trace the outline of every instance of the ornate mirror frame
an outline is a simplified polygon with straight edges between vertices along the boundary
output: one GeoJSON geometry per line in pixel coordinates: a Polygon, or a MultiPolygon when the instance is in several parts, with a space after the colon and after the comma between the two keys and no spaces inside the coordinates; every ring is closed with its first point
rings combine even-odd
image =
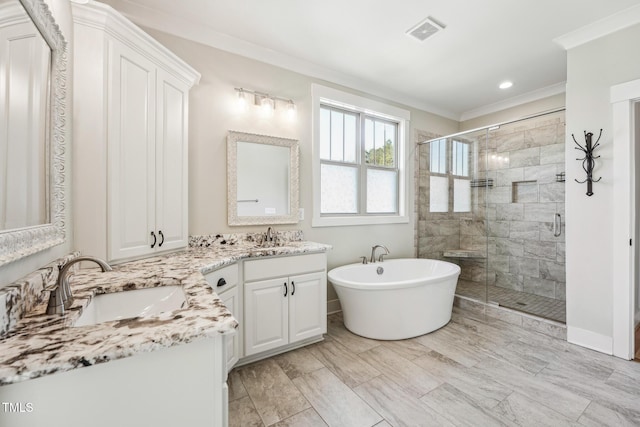
{"type": "Polygon", "coordinates": [[[227,194],[228,222],[229,226],[244,225],[258,225],[291,224],[298,223],[299,197],[299,146],[297,140],[270,136],[230,131],[227,138],[227,194]],[[289,215],[242,216],[238,216],[237,201],[237,142],[246,142],[278,146],[289,148],[289,164],[290,168],[289,189],[289,215]]]}
{"type": "Polygon", "coordinates": [[[51,49],[51,67],[49,81],[49,120],[46,145],[49,160],[47,166],[49,223],[45,224],[0,232],[0,266],[63,243],[66,237],[65,211],[66,207],[65,184],[65,153],[67,134],[66,118],[67,86],[67,44],[46,3],[42,0],[19,0],[51,49]]]}

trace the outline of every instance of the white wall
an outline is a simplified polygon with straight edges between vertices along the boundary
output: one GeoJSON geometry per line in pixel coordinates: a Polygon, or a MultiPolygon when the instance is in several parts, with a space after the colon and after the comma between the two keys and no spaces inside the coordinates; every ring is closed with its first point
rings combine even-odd
{"type": "MultiPolygon", "coordinates": [[[[67,147],[65,151],[66,173],[65,192],[67,196],[66,203],[66,239],[65,243],[0,267],[0,287],[5,286],[35,270],[49,263],[71,251],[73,239],[70,213],[72,204],[70,185],[72,179],[71,174],[71,151],[70,147],[73,142],[71,138],[71,121],[67,120],[67,147]]],[[[72,56],[72,47],[71,43],[73,30],[69,0],[44,0],[48,5],[68,44],[67,82],[73,82],[72,56]]],[[[72,95],[72,85],[67,83],[67,90],[66,117],[72,117],[71,103],[72,95]]]]}
{"type": "MultiPolygon", "coordinates": [[[[329,267],[357,261],[358,257],[369,253],[373,244],[386,244],[395,257],[413,256],[414,244],[414,218],[407,224],[394,225],[311,228],[310,221],[312,212],[311,89],[311,83],[317,83],[337,87],[329,83],[280,68],[156,31],[145,29],[155,38],[203,74],[200,83],[191,92],[189,138],[190,234],[198,234],[260,230],[267,227],[231,227],[227,226],[226,189],[226,135],[229,130],[249,132],[298,139],[300,144],[300,206],[305,209],[305,219],[297,225],[279,226],[279,229],[302,228],[307,239],[333,245],[334,249],[329,255],[329,267]],[[293,123],[286,120],[283,109],[276,109],[274,117],[266,119],[260,117],[256,107],[240,115],[234,106],[236,97],[233,87],[241,87],[293,99],[297,107],[297,118],[293,123]]],[[[458,122],[404,106],[398,105],[411,111],[411,138],[415,127],[443,134],[457,132],[458,122]]],[[[413,157],[407,162],[410,169],[409,194],[411,198],[409,211],[413,213],[413,157]]],[[[411,141],[407,151],[412,156],[415,149],[411,141]]],[[[337,88],[366,96],[347,88],[337,88]]]]}
{"type": "Polygon", "coordinates": [[[640,25],[636,25],[568,50],[568,61],[566,107],[567,142],[566,147],[567,177],[566,196],[567,248],[567,324],[569,341],[607,351],[611,341],[613,324],[612,317],[613,248],[612,227],[617,217],[611,205],[618,183],[613,180],[612,115],[610,100],[610,86],[640,78],[640,57],[637,53],[637,42],[640,38],[640,25]],[[594,178],[602,177],[602,181],[594,184],[592,197],[585,196],[586,184],[576,184],[573,179],[584,179],[585,175],[580,162],[575,160],[576,154],[570,134],[575,134],[578,141],[584,143],[583,131],[598,133],[600,128],[604,129],[600,147],[595,154],[602,157],[595,162],[594,178]]]}
{"type": "MultiPolygon", "coordinates": [[[[422,129],[441,134],[452,133],[458,131],[458,122],[394,103],[392,104],[411,111],[411,128],[408,136],[411,141],[407,147],[409,174],[408,182],[410,222],[406,224],[311,228],[312,203],[311,83],[320,83],[364,96],[368,95],[307,76],[150,29],[144,30],[192,66],[202,74],[201,83],[190,92],[189,157],[189,233],[194,234],[227,233],[266,230],[266,226],[254,227],[228,227],[227,222],[226,175],[226,134],[231,130],[298,139],[300,146],[300,205],[305,211],[305,219],[297,225],[279,226],[275,229],[302,229],[306,239],[332,245],[333,249],[328,255],[328,268],[358,261],[358,257],[370,254],[372,245],[383,244],[389,248],[393,257],[414,257],[414,156],[415,146],[412,141],[415,129],[422,129]],[[276,109],[274,117],[270,119],[261,118],[255,107],[240,115],[235,107],[236,100],[235,86],[292,99],[297,107],[297,119],[292,122],[286,120],[282,110],[276,109]]],[[[330,286],[328,299],[333,301],[336,297],[330,286]]]]}

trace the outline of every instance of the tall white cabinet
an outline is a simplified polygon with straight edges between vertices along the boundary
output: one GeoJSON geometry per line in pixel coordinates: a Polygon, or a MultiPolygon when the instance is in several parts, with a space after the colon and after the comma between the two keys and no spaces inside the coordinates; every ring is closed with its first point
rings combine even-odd
{"type": "Polygon", "coordinates": [[[112,262],[131,259],[188,246],[188,97],[190,88],[199,81],[199,73],[109,6],[94,1],[87,4],[72,3],[74,30],[74,217],[76,247],[82,252],[103,257],[112,262]]]}

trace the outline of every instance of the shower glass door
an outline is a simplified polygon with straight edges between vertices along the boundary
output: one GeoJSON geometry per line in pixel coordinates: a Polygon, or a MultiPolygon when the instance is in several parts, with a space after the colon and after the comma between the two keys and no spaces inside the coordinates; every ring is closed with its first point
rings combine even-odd
{"type": "Polygon", "coordinates": [[[485,302],[487,301],[487,255],[488,249],[486,195],[491,181],[487,178],[487,129],[479,131],[451,136],[432,140],[420,145],[419,208],[418,256],[422,258],[441,259],[461,265],[461,272],[456,293],[461,296],[485,302]]]}
{"type": "Polygon", "coordinates": [[[564,111],[493,128],[488,133],[487,176],[493,180],[493,186],[487,189],[487,223],[488,249],[487,300],[503,306],[565,323],[566,312],[565,295],[565,182],[564,174],[565,160],[564,111]]]}

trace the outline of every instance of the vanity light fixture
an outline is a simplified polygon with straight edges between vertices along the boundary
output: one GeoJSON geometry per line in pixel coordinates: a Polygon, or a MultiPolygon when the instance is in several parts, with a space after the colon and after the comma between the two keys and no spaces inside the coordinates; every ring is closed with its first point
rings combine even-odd
{"type": "Polygon", "coordinates": [[[243,88],[234,88],[238,95],[238,102],[241,107],[241,110],[245,110],[247,103],[246,98],[247,94],[254,96],[254,104],[260,108],[261,114],[267,117],[272,116],[278,102],[285,104],[285,111],[288,118],[291,119],[295,118],[296,114],[296,106],[293,100],[243,88]]]}
{"type": "Polygon", "coordinates": [[[287,117],[291,120],[295,119],[296,115],[296,107],[292,100],[289,100],[286,105],[286,107],[287,117]]]}
{"type": "Polygon", "coordinates": [[[246,110],[248,105],[246,95],[246,93],[244,89],[240,88],[237,92],[238,97],[237,100],[237,104],[240,111],[244,111],[246,110]]]}
{"type": "Polygon", "coordinates": [[[255,97],[255,103],[260,106],[261,113],[265,116],[269,117],[273,115],[275,108],[275,100],[267,96],[256,94],[255,97]]]}

